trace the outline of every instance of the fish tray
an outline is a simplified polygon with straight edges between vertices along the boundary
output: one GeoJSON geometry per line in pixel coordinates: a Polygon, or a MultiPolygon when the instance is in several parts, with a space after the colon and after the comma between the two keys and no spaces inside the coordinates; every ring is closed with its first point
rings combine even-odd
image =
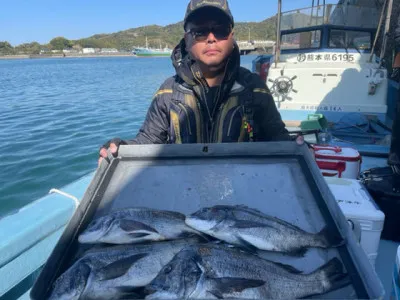
{"type": "Polygon", "coordinates": [[[192,213],[201,208],[220,204],[231,205],[245,205],[289,222],[307,231],[316,233],[326,226],[332,235],[342,237],[346,242],[343,246],[329,249],[310,249],[304,257],[293,257],[285,255],[265,252],[262,256],[273,261],[289,264],[305,272],[311,272],[335,257],[340,258],[353,283],[345,288],[315,297],[329,299],[382,299],[384,295],[383,287],[365,253],[355,240],[349,225],[322,176],[309,149],[305,145],[299,146],[293,142],[274,142],[270,143],[165,145],[121,146],[118,157],[103,162],[96,172],[79,206],[42,270],[31,291],[31,299],[43,300],[49,296],[53,283],[70,265],[82,247],[77,240],[78,235],[86,228],[90,221],[113,210],[128,207],[146,207],[176,211],[186,214],[192,213]]]}

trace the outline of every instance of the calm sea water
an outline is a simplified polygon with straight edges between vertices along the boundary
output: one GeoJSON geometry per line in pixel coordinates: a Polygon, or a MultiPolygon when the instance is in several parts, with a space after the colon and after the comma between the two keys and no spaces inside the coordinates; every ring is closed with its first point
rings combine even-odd
{"type": "MultiPolygon", "coordinates": [[[[95,170],[97,166],[98,150],[103,143],[113,137],[130,138],[134,137],[142,123],[154,93],[166,78],[175,73],[169,58],[128,58],[89,58],[67,59],[15,60],[0,60],[0,216],[46,195],[51,188],[59,188],[95,170]]],[[[251,62],[255,56],[242,56],[242,66],[251,69],[251,62]]]]}

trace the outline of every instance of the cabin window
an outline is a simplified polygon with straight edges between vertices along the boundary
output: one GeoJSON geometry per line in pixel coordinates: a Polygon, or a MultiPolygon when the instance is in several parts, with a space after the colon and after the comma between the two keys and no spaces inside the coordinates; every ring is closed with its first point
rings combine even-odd
{"type": "Polygon", "coordinates": [[[370,50],[372,42],[372,36],[370,32],[356,31],[342,30],[334,29],[330,31],[329,46],[331,48],[355,49],[360,50],[370,50]]]}
{"type": "Polygon", "coordinates": [[[282,50],[297,49],[303,49],[320,48],[321,40],[321,32],[320,30],[316,30],[314,31],[310,31],[295,33],[286,34],[282,35],[281,48],[282,50]]]}

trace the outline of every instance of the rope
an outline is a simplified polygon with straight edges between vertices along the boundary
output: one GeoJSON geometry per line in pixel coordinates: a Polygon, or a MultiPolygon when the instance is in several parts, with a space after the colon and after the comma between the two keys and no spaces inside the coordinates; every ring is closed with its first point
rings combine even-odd
{"type": "Polygon", "coordinates": [[[75,209],[77,209],[79,205],[79,199],[74,196],[64,192],[57,189],[52,189],[49,191],[49,195],[50,194],[56,193],[71,199],[74,201],[75,209]]]}

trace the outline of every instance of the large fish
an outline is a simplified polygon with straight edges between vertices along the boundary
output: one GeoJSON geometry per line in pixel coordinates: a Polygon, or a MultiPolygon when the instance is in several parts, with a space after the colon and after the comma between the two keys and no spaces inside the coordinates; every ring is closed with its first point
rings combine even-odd
{"type": "Polygon", "coordinates": [[[239,245],[251,250],[257,250],[255,249],[280,252],[297,255],[303,255],[310,247],[323,248],[327,248],[341,245],[343,241],[339,238],[332,238],[332,235],[328,234],[326,228],[316,234],[307,232],[298,227],[277,218],[269,216],[257,210],[249,208],[245,206],[232,206],[220,205],[209,208],[204,208],[187,217],[186,224],[193,228],[216,238],[235,245],[239,245]]]}
{"type": "Polygon", "coordinates": [[[148,244],[115,246],[102,249],[89,250],[80,258],[64,273],[55,282],[50,299],[72,300],[79,299],[116,299],[120,297],[124,297],[135,298],[135,296],[140,296],[140,288],[148,284],[156,277],[159,272],[180,250],[189,245],[201,242],[197,237],[188,239],[148,244]]]}
{"type": "Polygon", "coordinates": [[[304,274],[290,266],[275,263],[260,258],[247,252],[240,251],[221,245],[198,245],[185,248],[176,255],[172,261],[163,268],[159,274],[146,289],[149,294],[145,299],[221,299],[225,298],[250,299],[285,299],[302,298],[326,293],[351,284],[348,274],[343,273],[343,266],[336,257],[310,274],[304,274]]]}
{"type": "Polygon", "coordinates": [[[129,208],[118,210],[93,220],[88,226],[80,235],[78,239],[80,243],[87,244],[102,243],[119,244],[138,243],[148,241],[161,241],[189,237],[200,233],[185,224],[185,215],[177,212],[158,210],[146,208],[129,208]]]}

